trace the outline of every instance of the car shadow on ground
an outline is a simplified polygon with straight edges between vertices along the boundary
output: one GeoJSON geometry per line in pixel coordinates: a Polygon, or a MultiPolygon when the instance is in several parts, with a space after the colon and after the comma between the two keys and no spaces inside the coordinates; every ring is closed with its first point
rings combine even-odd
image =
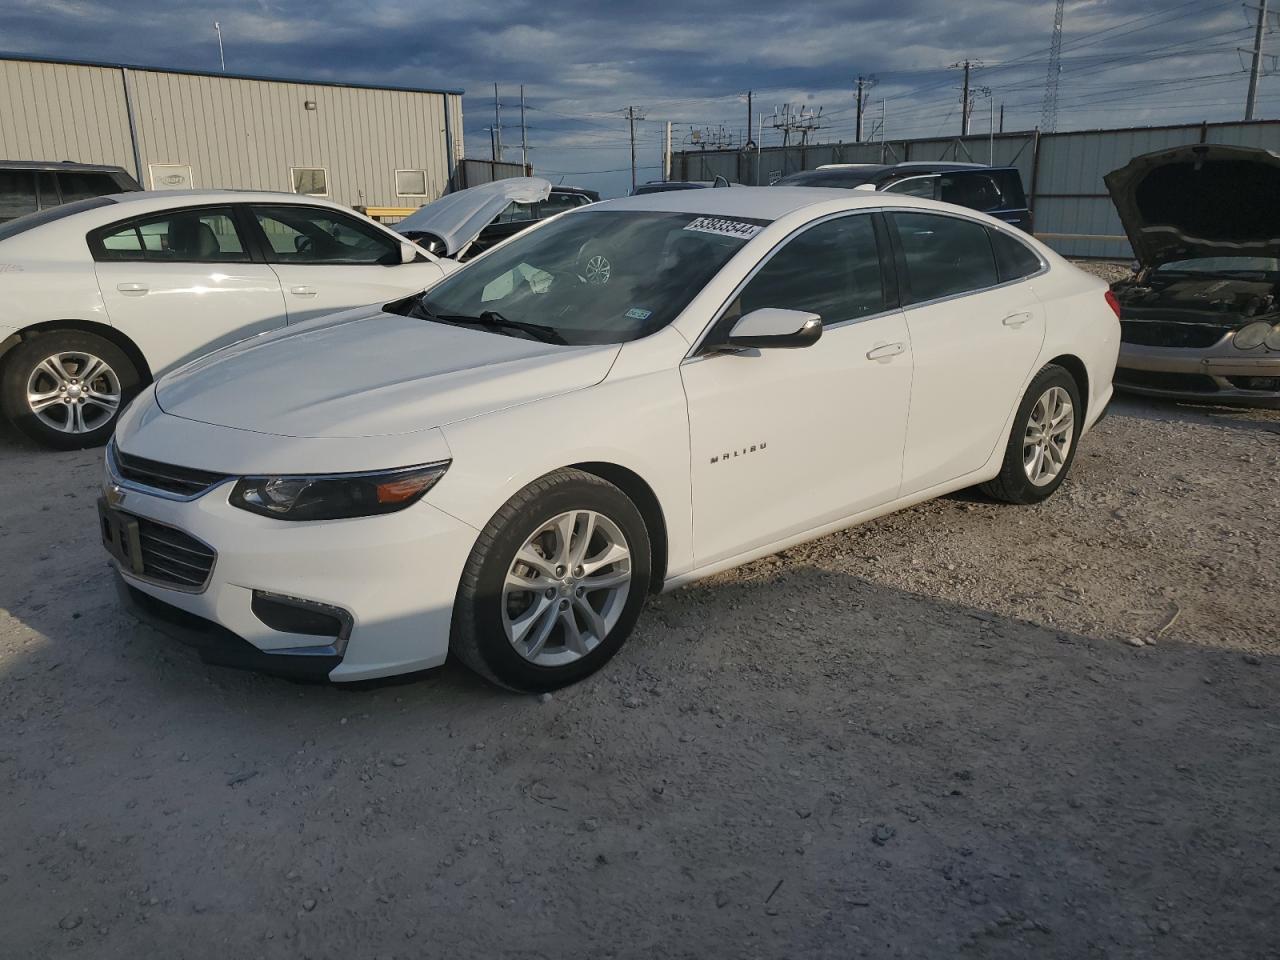
{"type": "Polygon", "coordinates": [[[0,899],[0,924],[19,955],[57,956],[88,945],[95,957],[133,956],[158,944],[185,944],[186,956],[382,954],[418,936],[477,955],[555,956],[610,944],[614,955],[741,956],[958,955],[1025,957],[1261,955],[1274,947],[1280,760],[1276,657],[1243,659],[1238,650],[1168,643],[1140,650],[873,583],[844,573],[803,565],[708,582],[655,600],[628,646],[598,675],[545,701],[494,690],[452,664],[414,683],[349,693],[204,666],[165,638],[123,617],[84,569],[82,617],[12,611],[32,636],[0,669],[7,825],[0,846],[7,884],[23,896],[0,899]]]}

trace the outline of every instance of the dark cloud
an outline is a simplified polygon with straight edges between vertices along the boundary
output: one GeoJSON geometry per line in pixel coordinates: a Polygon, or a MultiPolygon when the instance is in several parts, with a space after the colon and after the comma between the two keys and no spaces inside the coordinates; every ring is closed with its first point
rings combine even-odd
{"type": "MultiPolygon", "coordinates": [[[[501,82],[507,145],[517,140],[516,85],[527,85],[531,157],[540,170],[572,172],[570,179],[617,193],[626,188],[629,174],[614,173],[630,163],[622,107],[635,103],[649,118],[638,126],[643,179],[657,174],[663,120],[676,121],[679,141],[691,128],[724,124],[736,137],[746,125],[745,89],[757,91],[757,109],[769,113],[783,101],[821,107],[827,124],[819,139],[850,139],[853,127],[851,81],[860,72],[879,76],[871,113],[885,97],[889,136],[949,134],[959,129],[958,75],[946,66],[965,57],[983,61],[973,80],[1006,107],[1007,128],[1029,128],[1038,124],[1053,6],[1052,0],[833,0],[787,5],[765,0],[658,0],[623,5],[573,0],[553,4],[500,0],[452,4],[368,0],[362,5],[323,0],[225,0],[214,5],[178,0],[162,5],[90,0],[9,0],[0,10],[0,38],[13,52],[216,70],[215,18],[222,23],[229,70],[286,77],[464,88],[468,153],[488,155],[493,81],[501,82]]],[[[1236,48],[1252,41],[1237,0],[1073,0],[1067,5],[1059,128],[1238,118],[1243,101],[1244,76],[1236,48]]],[[[1263,115],[1276,113],[1280,98],[1264,86],[1263,115]]],[[[985,99],[974,124],[985,128],[985,99]]]]}

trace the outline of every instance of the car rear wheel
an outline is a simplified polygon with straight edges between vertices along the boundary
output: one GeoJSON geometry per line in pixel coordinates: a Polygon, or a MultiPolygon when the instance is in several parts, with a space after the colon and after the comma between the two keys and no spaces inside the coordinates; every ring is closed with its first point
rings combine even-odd
{"type": "Polygon", "coordinates": [[[7,419],[32,440],[54,449],[76,449],[103,444],[111,435],[118,415],[140,386],[138,369],[118,347],[103,338],[77,330],[62,330],[36,335],[16,346],[5,359],[0,379],[0,404],[7,419]]]}
{"type": "Polygon", "coordinates": [[[1083,411],[1078,384],[1067,370],[1052,363],[1044,367],[1032,381],[1019,407],[1008,442],[1000,474],[980,488],[995,499],[1011,503],[1026,504],[1039,502],[1050,496],[1064,481],[1074,459],[1083,411]]]}
{"type": "Polygon", "coordinates": [[[483,530],[466,565],[455,604],[451,649],[468,666],[491,681],[515,690],[538,692],[559,688],[595,672],[617,652],[635,625],[648,588],[651,562],[649,536],[639,511],[621,490],[597,476],[568,468],[542,477],[512,496],[483,530]]]}

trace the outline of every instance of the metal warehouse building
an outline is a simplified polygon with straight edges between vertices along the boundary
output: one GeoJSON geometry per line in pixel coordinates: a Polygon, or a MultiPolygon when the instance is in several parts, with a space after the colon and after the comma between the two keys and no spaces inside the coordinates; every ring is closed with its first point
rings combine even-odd
{"type": "Polygon", "coordinates": [[[228,188],[277,190],[323,196],[351,206],[417,206],[444,193],[463,155],[462,91],[281,80],[250,76],[75,61],[0,57],[0,160],[65,160],[118,165],[131,172],[146,189],[228,188]]]}

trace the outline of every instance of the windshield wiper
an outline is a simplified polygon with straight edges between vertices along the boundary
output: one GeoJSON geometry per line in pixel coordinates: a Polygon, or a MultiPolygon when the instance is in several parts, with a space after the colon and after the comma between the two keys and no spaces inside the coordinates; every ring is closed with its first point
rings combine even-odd
{"type": "Polygon", "coordinates": [[[537,324],[511,320],[496,311],[486,310],[475,316],[460,314],[439,314],[429,309],[423,301],[419,301],[413,310],[414,314],[423,318],[451,324],[468,324],[480,326],[492,330],[508,330],[522,332],[537,340],[548,343],[563,345],[568,342],[553,328],[537,324]]]}

